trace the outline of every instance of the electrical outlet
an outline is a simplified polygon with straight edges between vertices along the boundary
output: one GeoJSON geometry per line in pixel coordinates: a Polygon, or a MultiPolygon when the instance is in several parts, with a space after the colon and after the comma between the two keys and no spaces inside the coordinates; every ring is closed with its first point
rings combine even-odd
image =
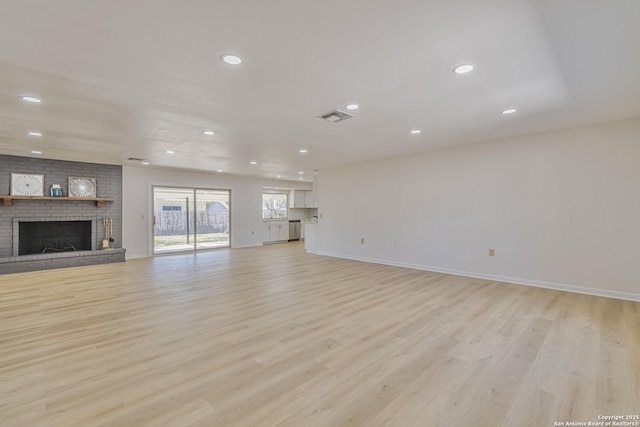
{"type": "Polygon", "coordinates": [[[252,229],[251,234],[254,235],[254,231],[252,229]]]}
{"type": "Polygon", "coordinates": [[[320,219],[323,219],[323,215],[324,214],[320,213],[320,219]]]}
{"type": "Polygon", "coordinates": [[[494,255],[495,257],[495,249],[491,248],[490,250],[489,248],[489,256],[493,257],[494,255]]]}
{"type": "Polygon", "coordinates": [[[365,239],[363,238],[361,238],[361,244],[364,244],[365,243],[365,239]]]}

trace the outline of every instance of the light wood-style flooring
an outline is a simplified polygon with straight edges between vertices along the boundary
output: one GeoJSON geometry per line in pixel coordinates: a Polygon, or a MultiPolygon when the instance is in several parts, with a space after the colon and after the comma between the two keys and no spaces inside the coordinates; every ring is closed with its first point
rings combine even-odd
{"type": "Polygon", "coordinates": [[[0,276],[0,426],[403,426],[544,427],[567,421],[596,421],[598,415],[640,414],[640,303],[563,292],[306,254],[298,243],[137,260],[118,264],[0,276]]]}

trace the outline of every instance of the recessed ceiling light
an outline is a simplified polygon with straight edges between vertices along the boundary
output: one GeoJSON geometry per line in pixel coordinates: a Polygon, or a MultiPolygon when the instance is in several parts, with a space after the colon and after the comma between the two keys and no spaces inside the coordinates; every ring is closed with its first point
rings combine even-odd
{"type": "Polygon", "coordinates": [[[299,177],[299,180],[303,180],[304,178],[303,177],[299,177]]]}
{"type": "Polygon", "coordinates": [[[459,74],[465,74],[470,72],[476,67],[472,64],[463,64],[456,66],[453,70],[454,73],[459,74]]]}
{"type": "Polygon", "coordinates": [[[207,130],[203,132],[203,134],[208,135],[214,135],[214,131],[208,130],[207,130]]]}
{"type": "Polygon", "coordinates": [[[147,165],[151,164],[147,161],[144,161],[140,163],[143,165],[147,165]]]}
{"type": "Polygon", "coordinates": [[[222,61],[228,64],[233,65],[238,65],[242,62],[241,58],[235,55],[229,54],[225,54],[220,57],[222,61]]]}
{"type": "Polygon", "coordinates": [[[223,172],[223,170],[222,169],[218,169],[218,170],[215,171],[219,173],[223,172]]]}
{"type": "Polygon", "coordinates": [[[299,153],[303,153],[303,154],[308,152],[308,150],[306,149],[301,149],[300,148],[299,153]]]}
{"type": "Polygon", "coordinates": [[[276,178],[281,178],[281,175],[277,175],[276,178]]]}
{"type": "Polygon", "coordinates": [[[298,174],[302,175],[303,173],[304,175],[304,171],[299,171],[298,174]]]}
{"type": "Polygon", "coordinates": [[[27,102],[36,103],[40,103],[41,101],[40,99],[30,96],[20,96],[21,99],[27,102]]]}
{"type": "Polygon", "coordinates": [[[166,153],[169,154],[174,154],[175,152],[171,150],[167,150],[166,153]]]}
{"type": "Polygon", "coordinates": [[[255,161],[251,161],[250,164],[253,165],[257,165],[257,162],[255,161]]]}
{"type": "Polygon", "coordinates": [[[42,133],[34,131],[30,131],[29,130],[28,135],[33,136],[42,136],[42,133]]]}
{"type": "Polygon", "coordinates": [[[359,105],[357,104],[349,104],[345,106],[346,109],[351,110],[355,110],[359,108],[359,105]]]}
{"type": "Polygon", "coordinates": [[[421,132],[421,130],[415,129],[416,130],[411,130],[410,133],[413,134],[420,134],[421,132]]]}
{"type": "Polygon", "coordinates": [[[515,113],[518,110],[514,109],[509,109],[502,111],[502,113],[503,115],[507,115],[515,113]]]}
{"type": "Polygon", "coordinates": [[[42,154],[42,152],[37,150],[31,150],[31,153],[34,154],[42,154]]]}

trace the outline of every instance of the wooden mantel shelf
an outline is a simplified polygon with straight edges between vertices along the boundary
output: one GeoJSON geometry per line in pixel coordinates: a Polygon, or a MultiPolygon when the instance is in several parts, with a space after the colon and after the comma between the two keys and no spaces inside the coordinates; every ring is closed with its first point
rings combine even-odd
{"type": "Polygon", "coordinates": [[[3,199],[3,207],[9,207],[13,206],[13,200],[46,200],[69,201],[91,201],[96,203],[97,208],[101,208],[105,206],[105,202],[113,202],[116,200],[113,198],[92,198],[70,197],[62,197],[40,196],[30,196],[8,195],[0,195],[0,199],[3,199]]]}

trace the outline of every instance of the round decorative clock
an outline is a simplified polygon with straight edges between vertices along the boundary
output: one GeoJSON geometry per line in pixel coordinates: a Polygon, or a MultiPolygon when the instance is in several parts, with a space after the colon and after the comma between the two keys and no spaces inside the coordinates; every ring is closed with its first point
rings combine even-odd
{"type": "Polygon", "coordinates": [[[69,177],[68,179],[69,197],[96,197],[96,182],[95,178],[79,177],[69,177]]]}
{"type": "Polygon", "coordinates": [[[23,174],[11,173],[11,195],[34,196],[44,196],[44,175],[30,174],[23,174]]]}

